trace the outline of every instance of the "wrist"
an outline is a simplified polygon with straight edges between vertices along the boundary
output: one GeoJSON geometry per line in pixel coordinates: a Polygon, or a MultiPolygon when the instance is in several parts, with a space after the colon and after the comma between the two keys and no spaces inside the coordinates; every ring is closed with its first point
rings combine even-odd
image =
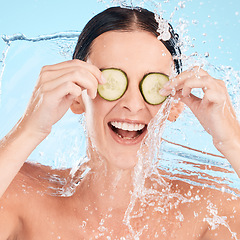
{"type": "Polygon", "coordinates": [[[30,128],[29,127],[25,127],[22,123],[21,125],[21,119],[5,137],[4,139],[3,139],[5,143],[10,144],[14,142],[16,142],[21,145],[23,144],[27,147],[25,148],[33,149],[41,143],[49,134],[50,133],[46,133],[34,131],[30,128]]]}
{"type": "Polygon", "coordinates": [[[16,131],[22,136],[22,138],[27,142],[31,142],[31,144],[35,144],[36,146],[40,144],[49,134],[50,133],[46,133],[34,131],[30,129],[21,129],[16,131]]]}
{"type": "Polygon", "coordinates": [[[229,154],[229,153],[236,152],[240,152],[240,136],[236,136],[235,138],[233,137],[232,136],[231,140],[223,142],[214,142],[213,140],[214,145],[217,149],[220,152],[225,156],[229,154]]]}
{"type": "Polygon", "coordinates": [[[23,117],[22,120],[21,118],[17,124],[16,124],[14,128],[17,134],[19,134],[23,135],[26,139],[30,139],[38,144],[40,143],[50,134],[51,130],[48,131],[40,129],[35,129],[37,128],[30,126],[32,125],[27,123],[23,117]]]}
{"type": "Polygon", "coordinates": [[[235,137],[237,138],[234,138],[230,141],[226,143],[220,143],[214,144],[220,153],[221,152],[224,156],[229,162],[235,171],[238,175],[240,178],[240,137],[235,137]]]}

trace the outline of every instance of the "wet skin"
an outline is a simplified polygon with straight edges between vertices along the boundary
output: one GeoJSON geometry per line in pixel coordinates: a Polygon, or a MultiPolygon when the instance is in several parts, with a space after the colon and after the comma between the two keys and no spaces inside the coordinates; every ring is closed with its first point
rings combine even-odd
{"type": "MultiPolygon", "coordinates": [[[[54,174],[64,178],[68,176],[69,172],[51,170],[46,167],[37,166],[25,164],[1,200],[0,222],[1,230],[1,239],[16,239],[33,240],[48,239],[52,240],[61,238],[62,239],[95,239],[95,236],[101,236],[101,219],[105,220],[103,226],[109,229],[112,232],[106,231],[104,236],[98,239],[106,239],[106,236],[110,236],[114,239],[119,239],[123,236],[127,236],[131,239],[128,228],[122,222],[126,208],[121,206],[116,206],[110,211],[110,205],[98,207],[99,200],[95,198],[96,194],[90,198],[84,196],[85,190],[90,191],[86,183],[82,182],[73,196],[69,197],[62,197],[50,196],[56,192],[47,187],[62,188],[61,184],[52,184],[45,177],[54,174]],[[31,170],[31,176],[28,175],[31,170]]],[[[182,181],[167,181],[172,185],[171,189],[171,193],[177,192],[185,197],[191,191],[191,197],[199,196],[199,200],[186,203],[179,203],[176,207],[166,213],[155,212],[150,208],[146,206],[143,216],[132,221],[131,224],[134,230],[140,230],[140,228],[147,224],[149,228],[143,232],[139,239],[193,240],[210,240],[214,239],[219,240],[231,239],[231,234],[227,228],[221,225],[214,230],[210,230],[209,224],[203,219],[213,216],[209,214],[208,207],[210,202],[217,207],[218,211],[217,215],[227,217],[227,221],[232,231],[238,233],[239,229],[239,200],[235,200],[229,195],[216,190],[192,186],[182,181]],[[181,222],[178,217],[180,212],[184,218],[181,222]]],[[[177,199],[173,199],[168,202],[176,203],[177,199]]]]}
{"type": "Polygon", "coordinates": [[[84,100],[86,107],[86,119],[91,138],[102,157],[104,157],[110,166],[114,168],[128,169],[133,167],[136,163],[136,152],[139,148],[146,131],[138,137],[130,139],[122,138],[115,134],[109,126],[112,121],[123,122],[131,124],[142,124],[147,125],[151,119],[155,116],[159,109],[160,105],[155,106],[148,104],[144,101],[139,89],[139,84],[144,75],[151,72],[160,72],[170,76],[171,72],[172,60],[171,54],[167,50],[164,45],[157,40],[152,34],[143,32],[126,33],[112,32],[108,32],[98,37],[94,43],[88,61],[100,69],[111,68],[117,68],[123,70],[127,75],[129,79],[129,83],[127,91],[119,100],[111,102],[102,99],[99,95],[93,100],[84,95],[84,100]],[[151,41],[151,48],[149,46],[151,41]]]}
{"type": "MultiPolygon", "coordinates": [[[[43,82],[47,83],[47,77],[51,78],[45,87],[52,90],[56,84],[64,79],[63,75],[70,81],[78,84],[70,92],[74,97],[70,98],[67,90],[64,96],[68,96],[61,109],[61,115],[69,105],[74,113],[79,114],[85,111],[88,131],[88,147],[90,160],[89,166],[93,169],[78,186],[75,193],[69,197],[62,197],[54,196],[55,190],[48,187],[59,188],[63,187],[60,182],[52,183],[48,180],[49,176],[56,174],[63,179],[67,178],[70,170],[53,170],[47,167],[32,165],[26,162],[18,173],[0,200],[0,239],[22,239],[26,240],[51,239],[89,239],[97,236],[101,239],[106,239],[106,236],[110,236],[114,239],[119,239],[123,236],[127,236],[132,239],[128,228],[122,221],[131,197],[133,168],[137,162],[136,153],[146,132],[146,128],[140,133],[130,133],[111,128],[111,122],[127,123],[129,128],[140,124],[147,125],[156,114],[160,107],[147,104],[142,98],[138,85],[144,75],[150,72],[161,72],[167,75],[171,75],[172,67],[172,59],[170,54],[161,42],[156,39],[151,33],[135,31],[130,33],[122,32],[109,32],[102,35],[94,41],[88,61],[89,66],[76,60],[45,68],[41,74],[45,78],[43,82]],[[121,69],[128,75],[129,86],[123,97],[113,102],[108,102],[96,95],[96,90],[100,77],[99,72],[95,69],[110,68],[113,67],[121,69]],[[63,69],[69,69],[77,68],[77,79],[71,80],[64,75],[63,69]],[[101,219],[105,219],[103,225],[105,229],[101,228],[101,219]],[[87,89],[87,93],[82,94],[81,90],[87,89]],[[54,71],[55,77],[51,76],[54,71]]],[[[191,191],[191,197],[200,196],[198,200],[186,202],[179,202],[176,198],[168,199],[168,203],[177,203],[175,208],[168,209],[168,213],[155,212],[150,206],[144,207],[143,217],[132,219],[131,224],[135,230],[140,230],[145,224],[149,226],[148,230],[144,230],[139,239],[171,239],[186,240],[231,239],[231,234],[227,228],[221,226],[211,231],[209,225],[204,219],[211,217],[208,208],[210,202],[218,209],[218,216],[225,216],[232,231],[239,234],[239,200],[232,199],[231,195],[213,189],[191,186],[183,181],[174,181],[167,179],[170,194],[177,193],[186,197],[188,192],[191,191]],[[181,222],[177,216],[181,213],[183,217],[181,222]]],[[[22,124],[25,130],[29,126],[36,131],[39,118],[35,118],[33,114],[39,113],[29,110],[33,117],[24,120],[22,124]]],[[[49,121],[56,122],[59,116],[55,119],[51,119],[46,123],[43,119],[40,126],[46,125],[45,132],[52,127],[47,125],[49,121]]],[[[157,186],[160,193],[166,190],[161,186],[157,186]]],[[[147,184],[149,189],[154,184],[149,180],[147,184]]],[[[40,107],[39,114],[43,111],[40,107]]],[[[161,199],[166,205],[165,199],[161,199]]]]}

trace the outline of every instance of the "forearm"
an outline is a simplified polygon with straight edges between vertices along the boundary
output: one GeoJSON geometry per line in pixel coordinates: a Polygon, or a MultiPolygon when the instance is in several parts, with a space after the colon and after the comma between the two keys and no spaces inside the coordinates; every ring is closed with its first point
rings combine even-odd
{"type": "Polygon", "coordinates": [[[20,169],[29,156],[36,147],[45,138],[40,138],[39,136],[35,136],[30,131],[24,130],[17,124],[10,133],[3,138],[0,142],[0,183],[1,181],[0,188],[0,197],[3,195],[9,185],[17,174],[20,169]]]}
{"type": "Polygon", "coordinates": [[[229,162],[232,166],[235,171],[240,178],[240,139],[239,141],[235,141],[229,146],[226,145],[224,146],[217,147],[218,149],[224,156],[229,162]]]}
{"type": "Polygon", "coordinates": [[[86,109],[81,99],[82,90],[85,88],[92,98],[96,97],[98,83],[103,83],[101,71],[95,66],[89,63],[77,59],[43,67],[39,76],[38,81],[34,89],[32,96],[25,112],[22,118],[9,134],[0,142],[0,198],[31,153],[40,143],[51,132],[52,126],[62,118],[71,106],[77,114],[81,114],[86,109]]]}

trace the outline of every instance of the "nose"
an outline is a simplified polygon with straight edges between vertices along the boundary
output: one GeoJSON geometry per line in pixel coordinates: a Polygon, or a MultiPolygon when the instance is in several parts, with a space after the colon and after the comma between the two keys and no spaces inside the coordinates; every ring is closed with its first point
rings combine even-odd
{"type": "Polygon", "coordinates": [[[129,84],[129,85],[127,90],[121,99],[121,101],[120,103],[122,108],[126,109],[132,113],[137,113],[145,108],[145,102],[142,96],[138,85],[137,86],[129,84]]]}

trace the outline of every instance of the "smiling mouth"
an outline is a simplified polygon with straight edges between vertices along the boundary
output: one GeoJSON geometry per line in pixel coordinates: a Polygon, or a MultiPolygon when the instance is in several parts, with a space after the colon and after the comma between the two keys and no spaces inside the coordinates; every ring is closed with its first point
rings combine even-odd
{"type": "Polygon", "coordinates": [[[120,139],[125,140],[134,140],[141,136],[146,130],[147,129],[147,125],[138,123],[138,124],[133,123],[121,122],[115,121],[111,121],[113,122],[109,122],[108,124],[110,128],[120,139]]]}

